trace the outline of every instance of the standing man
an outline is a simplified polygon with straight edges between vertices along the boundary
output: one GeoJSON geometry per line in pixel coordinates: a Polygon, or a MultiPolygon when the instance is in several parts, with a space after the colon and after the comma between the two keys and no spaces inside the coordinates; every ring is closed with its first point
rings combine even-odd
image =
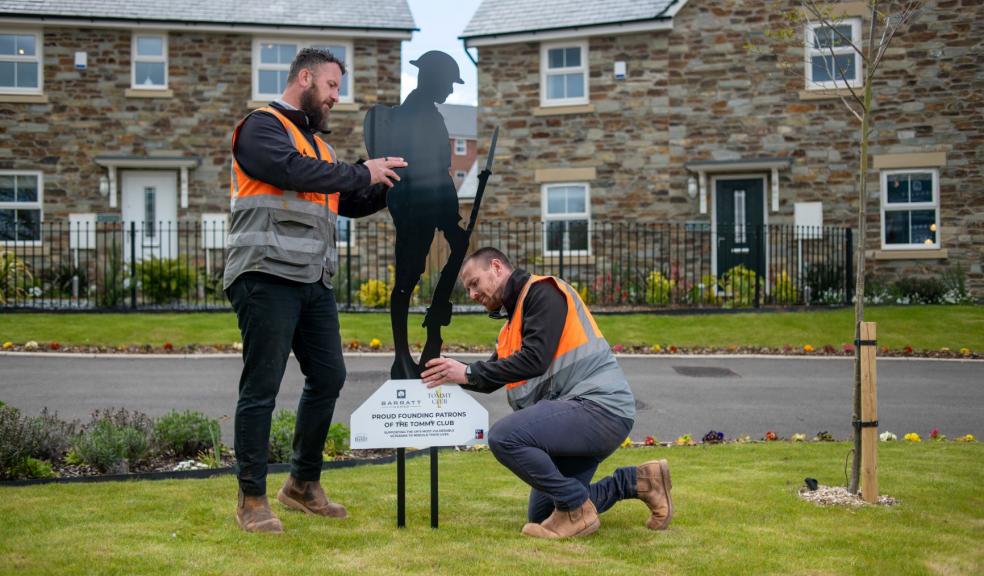
{"type": "Polygon", "coordinates": [[[499,335],[496,353],[488,360],[467,365],[444,357],[429,361],[422,377],[430,388],[447,383],[462,384],[465,389],[488,394],[506,385],[508,401],[515,412],[499,420],[488,433],[489,446],[496,458],[532,488],[528,508],[528,522],[521,531],[524,535],[541,538],[560,538],[589,535],[600,527],[599,515],[622,499],[640,498],[650,510],[647,528],[664,531],[672,518],[671,483],[667,460],[649,461],[637,467],[625,467],[591,485],[591,480],[600,463],[617,449],[633,427],[635,411],[634,398],[623,372],[588,310],[574,289],[558,278],[534,275],[512,267],[505,255],[495,248],[481,248],[466,259],[459,276],[470,297],[493,313],[504,312],[507,320],[499,335]]]}
{"type": "Polygon", "coordinates": [[[395,277],[391,298],[391,326],[394,339],[395,357],[391,370],[391,379],[416,379],[426,360],[439,356],[441,348],[440,327],[449,325],[452,313],[451,297],[456,275],[467,252],[468,234],[459,224],[460,217],[457,192],[450,174],[451,154],[448,134],[443,117],[435,105],[445,102],[456,84],[463,84],[457,63],[448,53],[429,51],[410,63],[419,69],[417,86],[398,107],[377,106],[370,110],[365,119],[365,139],[370,155],[384,154],[405,158],[410,166],[400,174],[404,177],[388,194],[388,206],[396,228],[395,277]],[[440,230],[448,242],[450,253],[433,292],[433,298],[424,320],[428,333],[419,368],[412,358],[409,346],[407,328],[409,305],[414,290],[424,270],[436,230],[440,230]]]}
{"type": "Polygon", "coordinates": [[[346,376],[341,349],[337,309],[331,283],[335,265],[337,216],[359,217],[371,214],[385,207],[387,189],[399,178],[392,169],[407,166],[400,158],[384,158],[353,165],[337,162],[334,150],[315,134],[326,129],[329,112],[337,101],[345,64],[325,49],[301,49],[290,68],[286,89],[280,99],[247,115],[236,127],[232,138],[231,219],[224,287],[237,315],[243,343],[244,367],[240,378],[234,441],[238,467],[239,495],[235,519],[245,531],[282,533],[282,523],[271,511],[265,494],[271,417],[289,354],[293,350],[306,380],[297,411],[290,476],[276,496],[286,507],[323,516],[345,517],[346,508],[328,499],[319,483],[322,455],[336,400],[346,376]]]}

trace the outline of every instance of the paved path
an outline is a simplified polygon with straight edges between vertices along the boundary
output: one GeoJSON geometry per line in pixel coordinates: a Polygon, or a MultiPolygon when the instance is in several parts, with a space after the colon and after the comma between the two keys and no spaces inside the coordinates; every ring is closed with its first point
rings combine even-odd
{"type": "MultiPolygon", "coordinates": [[[[706,358],[660,356],[651,358],[627,357],[620,358],[637,398],[638,414],[632,437],[640,441],[647,434],[667,441],[687,432],[698,438],[711,429],[723,431],[729,437],[746,433],[757,439],[769,428],[786,437],[801,431],[809,436],[826,429],[840,439],[850,435],[852,361],[848,359],[753,358],[745,357],[706,358]]],[[[45,405],[67,418],[87,419],[92,409],[119,406],[137,409],[156,417],[174,409],[195,409],[214,417],[234,414],[241,359],[227,357],[151,358],[21,356],[0,354],[0,400],[36,415],[45,405]]],[[[889,430],[899,435],[914,430],[925,436],[936,425],[950,437],[970,433],[984,439],[984,362],[881,359],[878,365],[880,430],[889,430]]],[[[390,358],[383,356],[352,356],[347,358],[348,381],[336,408],[335,420],[347,422],[351,413],[387,377],[390,358]]],[[[296,361],[291,359],[277,405],[294,409],[304,382],[296,361]]],[[[503,391],[490,395],[474,395],[489,409],[492,422],[509,412],[503,391]]],[[[224,442],[231,443],[231,420],[223,424],[224,442]]]]}

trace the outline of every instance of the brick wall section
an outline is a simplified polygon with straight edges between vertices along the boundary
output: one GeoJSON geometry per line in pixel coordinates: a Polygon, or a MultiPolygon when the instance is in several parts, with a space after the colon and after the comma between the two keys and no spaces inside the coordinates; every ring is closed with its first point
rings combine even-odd
{"type": "MultiPolygon", "coordinates": [[[[174,98],[159,99],[129,98],[124,95],[130,84],[131,30],[48,28],[44,30],[44,92],[50,101],[46,104],[0,103],[0,169],[42,170],[45,178],[44,214],[45,220],[67,219],[68,212],[117,212],[98,191],[99,179],[107,171],[93,162],[96,155],[149,155],[168,152],[176,156],[199,156],[202,165],[189,173],[189,208],[178,210],[179,219],[197,221],[201,212],[228,212],[231,128],[247,113],[251,92],[251,35],[169,32],[169,85],[174,98]],[[88,69],[80,72],[74,68],[74,52],[88,51],[88,69]]],[[[326,136],[344,162],[366,157],[362,136],[362,120],[368,107],[378,102],[397,104],[400,90],[400,40],[354,39],[354,94],[360,110],[332,112],[332,134],[326,136]]]]}
{"type": "MultiPolygon", "coordinates": [[[[605,220],[710,221],[710,214],[700,215],[697,200],[688,198],[686,162],[780,156],[793,158],[792,168],[780,172],[780,210],[768,214],[769,223],[792,224],[794,202],[823,201],[825,224],[856,227],[857,123],[839,100],[801,100],[803,46],[790,47],[780,59],[794,64],[793,72],[778,68],[775,54],[753,54],[744,47],[749,38],[781,23],[780,14],[762,2],[729,3],[692,0],[676,15],[672,32],[589,38],[590,96],[593,112],[569,115],[537,116],[531,112],[540,105],[539,43],[481,47],[479,65],[480,156],[485,154],[493,126],[501,125],[494,190],[483,205],[484,218],[540,218],[540,185],[534,182],[535,169],[596,166],[598,176],[591,184],[592,217],[605,220]],[[616,82],[611,71],[616,60],[627,61],[628,77],[616,82]]],[[[883,274],[937,274],[957,264],[962,267],[977,298],[984,296],[984,133],[984,66],[980,59],[984,37],[980,33],[984,5],[972,0],[929,2],[904,34],[897,37],[875,83],[876,109],[871,154],[946,152],[947,162],[940,170],[941,247],[948,251],[948,260],[869,260],[869,267],[883,274]]],[[[879,174],[873,170],[869,177],[868,249],[880,249],[879,174]]],[[[789,9],[796,9],[800,3],[790,0],[789,9]]]]}

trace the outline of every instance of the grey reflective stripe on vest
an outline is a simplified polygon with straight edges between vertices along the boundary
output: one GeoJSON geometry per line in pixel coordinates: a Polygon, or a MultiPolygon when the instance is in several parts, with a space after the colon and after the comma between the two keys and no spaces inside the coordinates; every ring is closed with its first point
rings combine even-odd
{"type": "Polygon", "coordinates": [[[268,231],[245,232],[231,233],[228,238],[228,247],[255,246],[278,246],[290,251],[313,254],[321,254],[324,250],[324,242],[320,240],[300,238],[278,235],[274,231],[268,231]]]}
{"type": "MultiPolygon", "coordinates": [[[[555,358],[543,375],[528,379],[524,384],[507,389],[507,398],[511,407],[516,410],[526,407],[543,398],[556,399],[567,396],[578,387],[581,382],[600,377],[602,381],[594,383],[594,387],[620,384],[624,378],[605,338],[596,334],[593,325],[583,304],[572,287],[559,279],[555,279],[558,285],[571,296],[580,325],[587,337],[587,342],[555,358]],[[608,378],[605,373],[611,371],[611,382],[607,382],[608,378]]],[[[521,297],[524,301],[532,281],[524,287],[521,297]]]]}

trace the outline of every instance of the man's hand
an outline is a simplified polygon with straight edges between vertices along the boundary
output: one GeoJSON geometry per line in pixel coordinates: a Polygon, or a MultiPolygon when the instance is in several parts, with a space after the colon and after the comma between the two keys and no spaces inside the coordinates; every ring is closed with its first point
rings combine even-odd
{"type": "Polygon", "coordinates": [[[425,371],[421,374],[421,378],[428,388],[432,388],[444,384],[467,384],[467,379],[465,372],[466,365],[453,359],[445,358],[436,358],[427,362],[425,371]]]}
{"type": "Polygon", "coordinates": [[[403,158],[395,157],[386,157],[368,160],[364,164],[369,168],[371,179],[370,185],[382,183],[388,187],[392,187],[394,183],[400,181],[400,177],[392,169],[405,167],[408,165],[403,158]]]}

